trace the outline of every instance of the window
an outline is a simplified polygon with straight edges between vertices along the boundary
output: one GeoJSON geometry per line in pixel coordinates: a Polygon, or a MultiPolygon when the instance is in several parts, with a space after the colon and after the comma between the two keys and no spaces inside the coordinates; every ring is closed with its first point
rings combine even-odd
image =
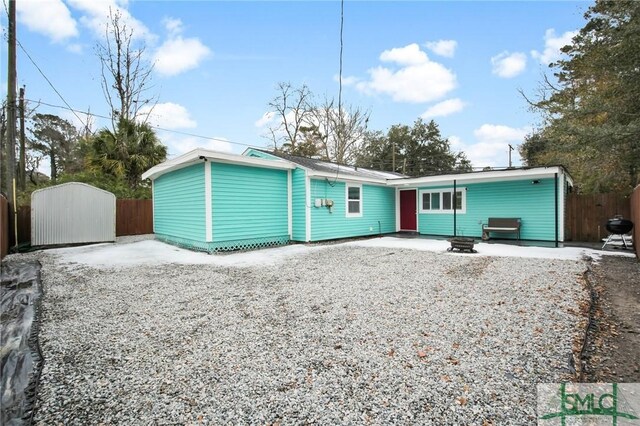
{"type": "Polygon", "coordinates": [[[436,214],[439,213],[453,213],[455,202],[456,213],[466,213],[466,188],[457,188],[454,196],[453,188],[444,188],[446,189],[428,190],[420,191],[421,203],[420,213],[436,214]]]}
{"type": "Polygon", "coordinates": [[[353,184],[346,184],[346,217],[362,217],[362,186],[353,184]]]}

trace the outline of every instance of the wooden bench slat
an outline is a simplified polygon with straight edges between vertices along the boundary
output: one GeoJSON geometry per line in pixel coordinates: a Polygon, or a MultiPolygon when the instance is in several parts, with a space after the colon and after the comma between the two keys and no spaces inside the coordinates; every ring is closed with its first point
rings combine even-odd
{"type": "Polygon", "coordinates": [[[488,218],[488,223],[482,226],[482,236],[483,240],[489,240],[489,232],[506,233],[517,233],[517,238],[520,239],[521,218],[488,218]]]}

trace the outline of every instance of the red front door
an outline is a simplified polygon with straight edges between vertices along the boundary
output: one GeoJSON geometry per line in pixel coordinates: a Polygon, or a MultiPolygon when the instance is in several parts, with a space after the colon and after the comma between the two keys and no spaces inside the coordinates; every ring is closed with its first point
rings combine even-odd
{"type": "Polygon", "coordinates": [[[400,229],[407,231],[417,231],[417,220],[416,216],[417,210],[416,190],[400,190],[400,229]]]}

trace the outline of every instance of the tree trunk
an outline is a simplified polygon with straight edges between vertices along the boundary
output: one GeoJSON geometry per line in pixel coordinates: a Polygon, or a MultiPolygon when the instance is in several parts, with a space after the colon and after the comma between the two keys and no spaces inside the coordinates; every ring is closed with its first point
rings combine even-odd
{"type": "Polygon", "coordinates": [[[53,149],[49,152],[50,162],[50,166],[51,170],[50,172],[51,176],[50,176],[52,183],[56,184],[57,176],[57,168],[55,156],[55,150],[53,149]]]}

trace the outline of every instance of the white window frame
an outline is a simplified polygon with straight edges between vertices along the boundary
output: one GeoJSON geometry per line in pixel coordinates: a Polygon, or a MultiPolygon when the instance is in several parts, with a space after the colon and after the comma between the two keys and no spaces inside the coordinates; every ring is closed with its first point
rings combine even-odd
{"type": "MultiPolygon", "coordinates": [[[[349,183],[345,183],[345,213],[347,218],[351,218],[362,217],[363,213],[363,191],[362,184],[349,183]],[[349,188],[359,188],[359,213],[349,213],[349,188]]],[[[350,201],[355,201],[354,199],[350,201]]]]}
{"type": "MultiPolygon", "coordinates": [[[[454,210],[453,208],[455,201],[454,187],[449,188],[427,189],[419,191],[419,214],[453,214],[454,210]],[[439,194],[441,208],[437,210],[427,210],[423,209],[423,200],[424,194],[429,194],[429,198],[433,194],[439,194]],[[442,193],[452,193],[452,209],[442,209],[443,201],[442,193]]],[[[461,192],[461,208],[456,210],[456,214],[466,214],[466,187],[457,187],[455,192],[461,192]]]]}

